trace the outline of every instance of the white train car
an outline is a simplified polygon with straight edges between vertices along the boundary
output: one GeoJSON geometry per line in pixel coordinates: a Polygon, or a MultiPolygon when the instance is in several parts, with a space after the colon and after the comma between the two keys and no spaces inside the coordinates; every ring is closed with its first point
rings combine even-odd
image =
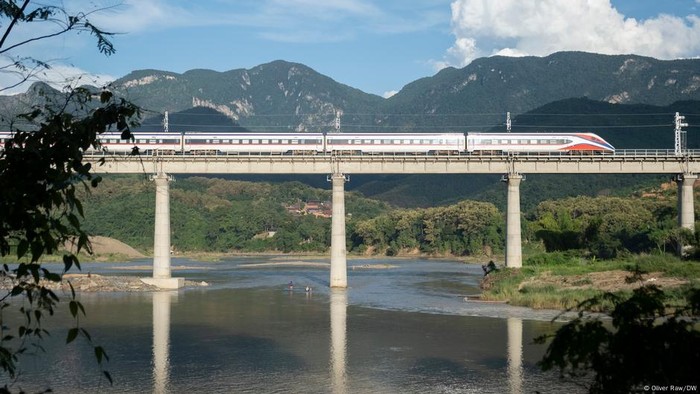
{"type": "Polygon", "coordinates": [[[219,134],[213,133],[184,133],[183,138],[183,152],[187,154],[216,154],[220,153],[227,154],[256,153],[281,154],[295,154],[324,152],[324,136],[320,133],[223,133],[219,134]]]}
{"type": "Polygon", "coordinates": [[[12,133],[4,131],[0,131],[0,150],[4,150],[4,146],[6,141],[12,138],[12,133]]]}
{"type": "Polygon", "coordinates": [[[102,146],[102,150],[108,153],[123,154],[127,154],[131,153],[134,147],[138,147],[139,152],[145,154],[173,154],[182,152],[183,148],[182,141],[182,135],[179,133],[133,133],[134,139],[125,140],[121,138],[121,133],[112,132],[109,132],[98,135],[98,140],[102,146]]]}
{"type": "Polygon", "coordinates": [[[457,154],[465,150],[465,134],[448,133],[328,133],[326,137],[326,151],[331,152],[358,153],[378,154],[383,153],[405,153],[426,154],[430,153],[449,154],[457,154]]]}
{"type": "Polygon", "coordinates": [[[593,133],[467,133],[467,151],[471,153],[500,152],[540,152],[544,153],[555,152],[610,152],[614,152],[615,148],[605,140],[593,133]]]}

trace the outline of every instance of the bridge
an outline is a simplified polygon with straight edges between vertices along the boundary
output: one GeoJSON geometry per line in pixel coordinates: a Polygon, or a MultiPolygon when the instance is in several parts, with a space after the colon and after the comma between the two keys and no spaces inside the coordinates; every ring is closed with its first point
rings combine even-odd
{"type": "Polygon", "coordinates": [[[524,174],[668,174],[673,176],[678,186],[679,227],[694,230],[694,205],[693,186],[700,172],[700,150],[688,150],[677,156],[673,150],[619,150],[614,153],[596,154],[547,153],[524,153],[437,155],[393,154],[322,154],[290,155],[256,154],[214,155],[138,155],[91,154],[85,156],[85,161],[91,163],[95,173],[114,174],[150,173],[156,185],[156,200],[153,278],[143,279],[148,283],[167,288],[180,288],[185,279],[171,277],[170,258],[169,182],[172,174],[325,174],[332,183],[332,215],[330,287],[347,287],[344,186],[351,174],[500,174],[507,187],[506,238],[506,267],[522,267],[520,185],[524,174]]]}

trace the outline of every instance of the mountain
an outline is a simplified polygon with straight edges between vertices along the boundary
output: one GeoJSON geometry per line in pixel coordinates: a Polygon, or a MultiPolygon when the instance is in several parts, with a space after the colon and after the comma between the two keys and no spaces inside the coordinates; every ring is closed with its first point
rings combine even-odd
{"type": "MultiPolygon", "coordinates": [[[[400,92],[388,99],[366,93],[335,81],[304,65],[279,60],[247,69],[238,69],[222,72],[201,69],[178,73],[156,70],[136,70],[111,84],[116,92],[142,107],[148,113],[162,114],[166,111],[172,114],[197,107],[211,108],[251,131],[333,131],[337,114],[341,114],[341,131],[480,131],[504,125],[506,112],[519,115],[558,100],[583,97],[595,101],[618,104],[640,104],[666,106],[679,101],[700,100],[700,59],[664,61],[635,55],[604,55],[580,52],[560,52],[544,57],[507,57],[497,56],[477,59],[462,69],[446,68],[432,76],[409,83],[400,92]]],[[[0,97],[0,111],[6,114],[20,103],[28,103],[37,96],[29,92],[23,95],[0,97]]],[[[203,131],[208,131],[206,122],[195,123],[203,131]]]]}
{"type": "Polygon", "coordinates": [[[253,131],[309,131],[326,130],[333,125],[337,112],[364,113],[373,111],[383,102],[383,98],[375,96],[336,82],[304,65],[279,60],[248,69],[238,69],[225,72],[206,70],[193,70],[180,74],[155,70],[143,70],[133,72],[113,83],[117,92],[145,108],[162,113],[166,111],[176,112],[195,107],[207,107],[215,110],[253,131]]]}
{"type": "MultiPolygon", "coordinates": [[[[241,126],[230,118],[214,109],[205,107],[197,107],[177,112],[168,115],[168,132],[183,132],[193,130],[203,130],[218,132],[240,132],[242,133],[250,131],[241,126]]],[[[157,115],[145,119],[134,131],[151,132],[158,132],[164,130],[164,115],[157,115]]]]}
{"type": "Polygon", "coordinates": [[[153,70],[136,71],[114,82],[119,92],[144,107],[161,113],[167,110],[173,112],[199,106],[212,108],[254,131],[320,131],[332,129],[337,112],[341,112],[341,129],[348,131],[411,131],[430,130],[457,131],[482,130],[505,123],[505,112],[521,114],[554,101],[576,97],[616,104],[645,104],[661,106],[684,100],[700,100],[700,59],[664,61],[635,55],[604,55],[580,52],[560,52],[544,57],[491,57],[478,59],[462,69],[447,68],[430,77],[420,79],[405,86],[400,92],[388,99],[368,94],[339,83],[301,64],[276,61],[252,68],[218,72],[207,70],[192,70],[182,74],[153,70]]]}
{"type": "MultiPolygon", "coordinates": [[[[616,104],[583,98],[570,98],[549,103],[513,118],[512,125],[512,132],[527,132],[535,129],[539,131],[583,131],[594,132],[605,139],[618,149],[674,149],[674,112],[685,114],[685,121],[690,126],[683,128],[687,131],[687,149],[700,149],[700,101],[691,100],[675,102],[666,106],[660,106],[644,104],[616,104]]],[[[490,131],[502,131],[502,127],[495,127],[490,131]]]]}
{"type": "Polygon", "coordinates": [[[554,101],[575,97],[584,97],[597,101],[621,104],[635,104],[668,105],[676,101],[700,99],[700,59],[664,61],[635,55],[604,55],[579,52],[560,52],[544,57],[504,57],[498,56],[477,59],[462,69],[446,68],[432,77],[421,79],[407,85],[399,93],[387,100],[385,108],[391,108],[390,113],[418,113],[431,115],[412,122],[411,127],[429,126],[433,122],[432,115],[443,114],[456,115],[441,121],[451,127],[462,126],[461,130],[480,130],[485,125],[503,124],[505,112],[520,114],[554,101]]]}

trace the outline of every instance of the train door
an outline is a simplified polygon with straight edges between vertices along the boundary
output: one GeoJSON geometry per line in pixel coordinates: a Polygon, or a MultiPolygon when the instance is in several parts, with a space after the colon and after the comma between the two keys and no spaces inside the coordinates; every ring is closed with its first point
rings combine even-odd
{"type": "Polygon", "coordinates": [[[467,152],[473,152],[475,149],[475,139],[474,137],[469,135],[470,134],[465,134],[466,144],[466,148],[467,152]]]}

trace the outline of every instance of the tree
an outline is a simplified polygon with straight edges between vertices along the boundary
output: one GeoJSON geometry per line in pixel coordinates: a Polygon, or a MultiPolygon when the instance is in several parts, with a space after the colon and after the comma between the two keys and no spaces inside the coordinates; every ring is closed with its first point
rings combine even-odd
{"type": "MultiPolygon", "coordinates": [[[[663,387],[692,385],[696,387],[700,381],[696,369],[700,362],[700,331],[696,330],[700,319],[700,289],[690,289],[685,294],[686,305],[681,307],[670,307],[667,303],[667,295],[658,287],[651,285],[636,288],[630,297],[609,293],[590,299],[579,305],[579,314],[577,318],[567,323],[556,332],[540,364],[544,370],[558,369],[561,377],[572,380],[587,387],[590,393],[616,393],[647,392],[651,386],[663,387]],[[612,304],[610,315],[612,327],[598,316],[586,313],[591,307],[612,304]]],[[[550,337],[542,335],[535,342],[543,343],[550,337]]]]}
{"type": "MultiPolygon", "coordinates": [[[[18,328],[7,327],[4,319],[0,339],[0,369],[11,382],[17,377],[17,362],[31,340],[39,340],[48,333],[42,326],[42,319],[53,314],[59,298],[49,287],[49,283],[62,281],[62,273],[54,273],[42,267],[40,260],[44,255],[57,253],[62,250],[65,243],[72,240],[76,244],[75,253],[67,252],[63,255],[64,273],[74,266],[81,268],[76,254],[82,250],[90,251],[89,238],[81,226],[83,206],[76,193],[78,186],[87,189],[99,185],[101,178],[92,174],[90,164],[84,162],[84,153],[90,149],[99,149],[98,134],[108,130],[121,130],[123,138],[130,138],[131,119],[139,117],[139,108],[105,90],[97,93],[86,88],[67,88],[61,95],[43,95],[44,101],[16,118],[24,123],[21,127],[12,127],[12,138],[6,141],[0,153],[0,256],[16,255],[18,264],[3,264],[0,276],[5,283],[11,283],[11,288],[0,300],[0,312],[9,314],[12,298],[25,297],[19,309],[24,321],[18,328]]],[[[86,31],[96,37],[99,51],[107,55],[114,53],[114,48],[109,40],[110,35],[90,23],[85,13],[70,14],[60,7],[43,5],[31,6],[29,1],[0,0],[0,18],[7,21],[0,42],[0,56],[11,61],[0,71],[20,74],[22,82],[36,76],[38,69],[50,68],[49,63],[16,54],[25,44],[65,34],[86,31]],[[19,25],[41,22],[57,27],[55,31],[10,44],[8,39],[19,25]]],[[[68,331],[66,340],[69,344],[80,335],[92,344],[91,336],[80,324],[80,317],[86,313],[72,290],[69,308],[76,325],[68,331]]],[[[107,356],[103,348],[93,344],[97,362],[101,365],[107,356]]],[[[10,386],[6,382],[0,392],[9,392],[10,386]]],[[[104,370],[105,377],[111,382],[110,374],[104,370]]]]}

